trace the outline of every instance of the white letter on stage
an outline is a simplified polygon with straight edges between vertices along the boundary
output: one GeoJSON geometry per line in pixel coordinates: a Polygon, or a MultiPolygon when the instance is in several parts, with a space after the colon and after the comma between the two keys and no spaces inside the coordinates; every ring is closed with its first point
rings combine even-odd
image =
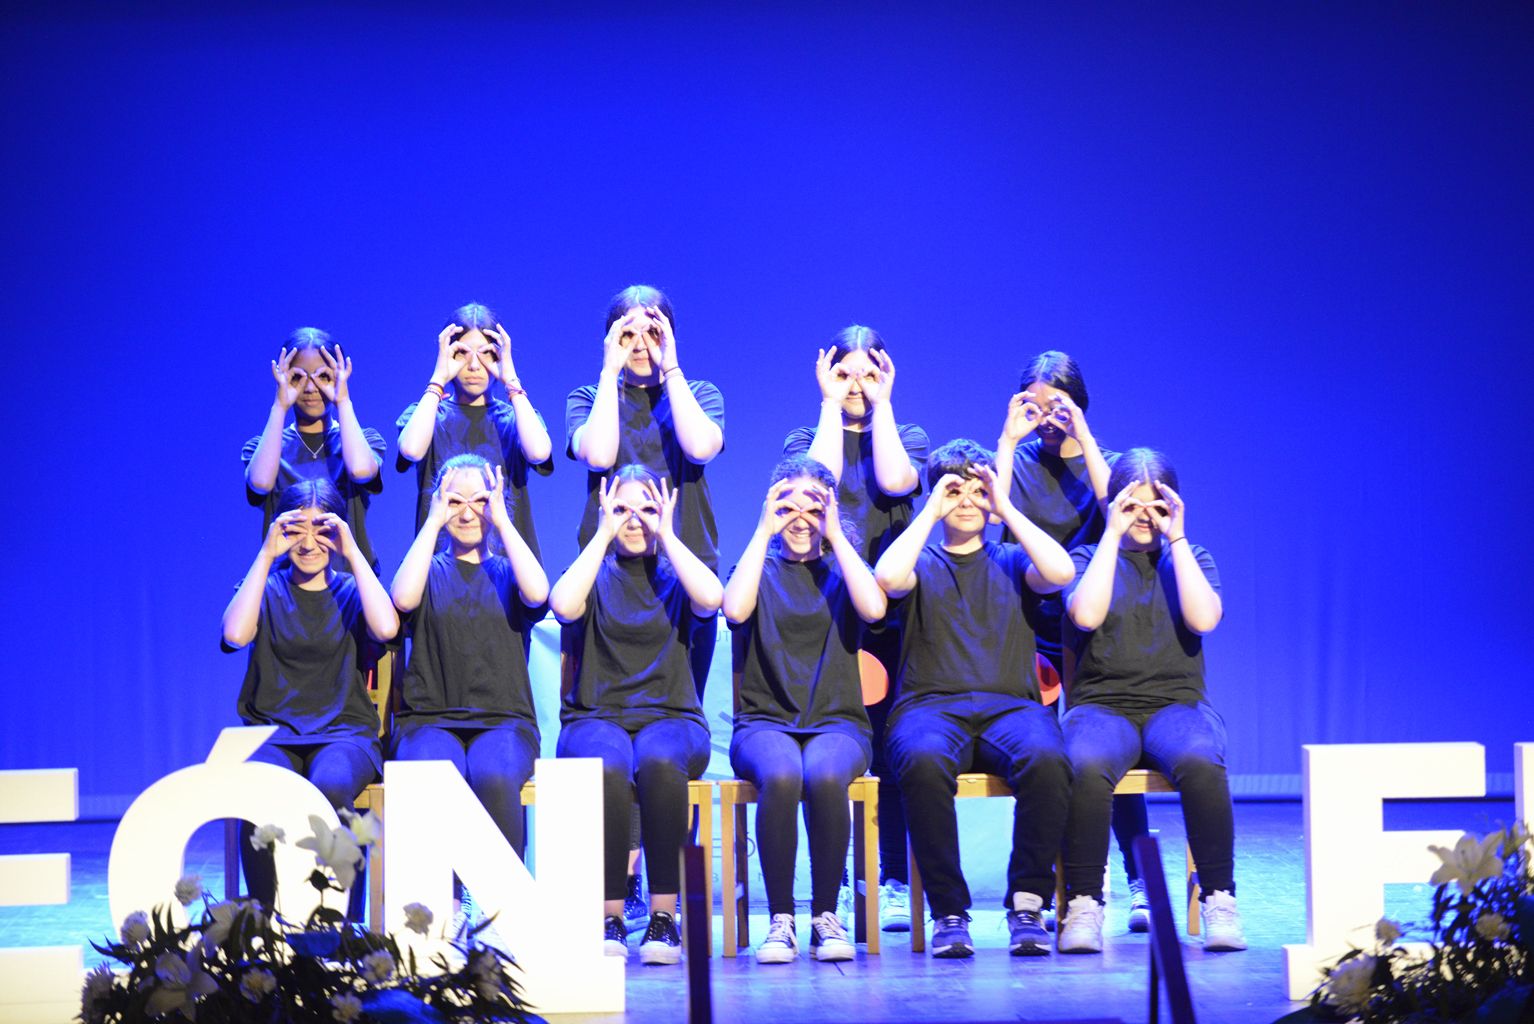
{"type": "MultiPolygon", "coordinates": [[[[61,1020],[79,1011],[78,993],[83,972],[83,949],[82,945],[0,949],[0,1021],[61,1020]]],[[[78,818],[78,774],[76,769],[0,771],[0,823],[71,822],[78,818]]],[[[69,903],[70,856],[66,853],[0,856],[0,906],[56,905],[69,903]]]]}
{"type": "Polygon", "coordinates": [[[1514,747],[1514,778],[1517,816],[1526,829],[1534,831],[1534,743],[1516,743],[1514,747]]]}
{"type": "Polygon", "coordinates": [[[385,766],[388,831],[385,862],[386,923],[402,946],[410,945],[422,965],[445,946],[436,937],[451,918],[452,875],[456,872],[486,915],[495,914],[495,928],[522,969],[515,975],[525,1000],[541,1013],[610,1013],[624,1010],[624,962],[602,954],[602,763],[596,759],[539,759],[536,763],[537,792],[535,850],[539,876],[534,880],[463,778],[449,762],[389,761],[385,766]],[[425,903],[436,920],[431,941],[402,928],[405,904],[425,903]]]}
{"type": "Polygon", "coordinates": [[[142,792],[123,816],[114,837],[109,862],[108,884],[112,919],[119,924],[129,913],[168,904],[178,922],[185,922],[185,911],[173,897],[173,887],[183,872],[185,846],[194,832],[208,822],[235,817],[260,825],[273,824],[283,829],[288,839],[275,847],[279,911],[290,920],[303,922],[319,903],[319,894],[306,880],[315,867],[313,854],[292,845],[312,833],[308,816],[318,816],[334,829],[340,819],[319,790],[303,776],[284,767],[246,760],[276,731],[272,726],[223,729],[206,762],[170,773],[142,792]]]}
{"type": "Polygon", "coordinates": [[[1372,928],[1384,912],[1384,884],[1402,882],[1425,883],[1440,863],[1428,845],[1454,847],[1462,831],[1384,831],[1383,800],[1391,798],[1476,798],[1485,796],[1485,751],[1476,743],[1388,744],[1305,745],[1302,750],[1307,899],[1307,944],[1284,946],[1288,998],[1304,999],[1321,980],[1320,967],[1350,949],[1350,942],[1365,947],[1373,942],[1372,928]]]}

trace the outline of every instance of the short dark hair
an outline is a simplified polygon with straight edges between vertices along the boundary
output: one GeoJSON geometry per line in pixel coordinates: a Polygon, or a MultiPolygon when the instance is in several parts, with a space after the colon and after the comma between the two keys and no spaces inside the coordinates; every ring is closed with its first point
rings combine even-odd
{"type": "Polygon", "coordinates": [[[489,307],[479,303],[469,303],[455,309],[449,316],[448,324],[461,326],[466,330],[494,330],[499,320],[489,307]]]}
{"type": "Polygon", "coordinates": [[[1084,379],[1078,366],[1071,356],[1061,351],[1051,350],[1036,355],[1023,369],[1020,380],[1019,391],[1026,391],[1032,384],[1041,383],[1066,393],[1078,408],[1085,412],[1088,408],[1089,398],[1084,379]]]}
{"type": "Polygon", "coordinates": [[[1113,499],[1127,486],[1144,482],[1161,482],[1175,491],[1182,491],[1176,471],[1165,454],[1158,450],[1146,447],[1136,447],[1123,452],[1114,463],[1107,487],[1109,500],[1113,499]]]}
{"type": "Polygon", "coordinates": [[[838,362],[849,354],[856,351],[875,352],[883,352],[886,347],[881,335],[871,327],[854,324],[839,331],[831,340],[832,362],[838,362]]]}
{"type": "Polygon", "coordinates": [[[966,437],[949,441],[930,454],[927,466],[927,484],[933,488],[944,475],[953,474],[963,477],[976,477],[975,467],[983,465],[995,471],[995,453],[966,437]]]}
{"type": "Polygon", "coordinates": [[[283,489],[278,496],[273,511],[275,516],[294,510],[317,507],[325,512],[346,518],[346,503],[332,482],[327,479],[320,478],[299,481],[283,489]]]}
{"type": "Polygon", "coordinates": [[[613,296],[609,306],[604,329],[610,328],[633,307],[657,307],[663,313],[674,329],[676,324],[675,318],[669,298],[660,290],[651,286],[635,284],[628,287],[613,296]]]}
{"type": "Polygon", "coordinates": [[[321,329],[313,327],[301,327],[294,330],[283,343],[283,348],[294,353],[310,349],[320,350],[334,357],[336,345],[329,334],[321,329]]]}

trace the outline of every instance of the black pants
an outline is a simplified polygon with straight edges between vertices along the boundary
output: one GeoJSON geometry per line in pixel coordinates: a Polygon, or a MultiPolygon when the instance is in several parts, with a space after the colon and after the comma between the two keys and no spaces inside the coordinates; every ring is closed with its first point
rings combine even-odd
{"type": "Polygon", "coordinates": [[[872,762],[868,770],[879,779],[878,825],[881,881],[894,880],[905,883],[908,875],[906,854],[908,833],[905,810],[896,778],[888,757],[888,720],[895,703],[895,690],[901,634],[898,625],[887,622],[880,627],[864,632],[863,648],[878,659],[888,675],[889,689],[883,700],[866,708],[872,728],[872,762]]]}
{"type": "Polygon", "coordinates": [[[538,731],[534,723],[518,721],[483,729],[460,728],[445,724],[417,726],[398,737],[394,758],[401,760],[445,760],[453,763],[518,855],[523,857],[525,840],[525,814],[520,797],[522,786],[532,777],[540,746],[538,731]]]}
{"type": "Polygon", "coordinates": [[[1233,860],[1233,815],[1225,764],[1226,733],[1223,722],[1210,705],[1171,705],[1148,715],[1128,715],[1100,705],[1082,704],[1070,709],[1062,720],[1066,746],[1075,775],[1063,855],[1067,895],[1087,894],[1101,901],[1103,873],[1108,855],[1108,818],[1113,806],[1111,792],[1125,773],[1142,762],[1167,776],[1179,791],[1189,844],[1204,893],[1222,889],[1234,895],[1233,860]]]}
{"type": "Polygon", "coordinates": [[[606,900],[623,900],[627,894],[627,868],[632,814],[637,790],[649,891],[654,895],[673,895],[680,891],[680,851],[688,826],[688,781],[702,777],[711,753],[709,732],[693,719],[667,718],[631,731],[612,721],[588,717],[565,723],[558,738],[557,757],[597,757],[603,761],[604,892],[606,900]]]}
{"type": "Polygon", "coordinates": [[[983,771],[1005,777],[1016,798],[1005,906],[1012,907],[1012,894],[1022,891],[1040,896],[1047,908],[1053,899],[1054,863],[1065,829],[1070,797],[1071,773],[1059,724],[1054,711],[1026,698],[987,693],[915,698],[897,709],[888,733],[889,752],[901,789],[910,830],[910,842],[924,879],[933,918],[963,913],[971,906],[971,896],[961,870],[955,797],[960,772],[983,771]]]}
{"type": "Polygon", "coordinates": [[[798,843],[797,809],[802,800],[810,853],[812,917],[836,909],[838,889],[846,862],[851,830],[847,786],[867,769],[867,758],[859,742],[842,733],[795,734],[760,728],[749,731],[730,751],[733,770],[757,789],[756,837],[770,914],[794,914],[793,886],[798,843]]]}
{"type": "MultiPolygon", "coordinates": [[[[304,776],[317,787],[334,809],[351,808],[357,797],[376,776],[376,770],[366,750],[356,743],[341,741],[314,745],[293,746],[264,744],[248,760],[285,767],[304,776]]],[[[276,891],[276,879],[274,858],[270,848],[255,851],[250,844],[255,825],[242,821],[239,842],[240,855],[249,894],[268,906],[274,903],[276,891]]]]}

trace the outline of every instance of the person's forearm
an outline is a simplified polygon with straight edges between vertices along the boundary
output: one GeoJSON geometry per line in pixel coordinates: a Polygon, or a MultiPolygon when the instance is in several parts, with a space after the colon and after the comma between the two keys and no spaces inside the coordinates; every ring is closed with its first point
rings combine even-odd
{"type": "Polygon", "coordinates": [[[894,420],[891,405],[882,403],[874,408],[872,419],[872,442],[875,479],[881,491],[891,497],[901,497],[915,490],[919,482],[918,475],[900,440],[898,427],[894,420]]]}
{"type": "Polygon", "coordinates": [[[858,551],[843,535],[838,534],[830,540],[832,551],[844,578],[852,603],[860,618],[869,623],[876,622],[883,618],[887,610],[887,597],[858,551]]]}
{"type": "Polygon", "coordinates": [[[1077,439],[1082,448],[1089,480],[1099,505],[1105,507],[1108,500],[1108,485],[1111,474],[1111,469],[1093,435],[1088,431],[1081,431],[1077,439]]]}
{"type": "Polygon", "coordinates": [[[686,457],[695,464],[705,464],[714,458],[723,447],[723,431],[702,409],[683,374],[679,370],[667,374],[663,385],[670,400],[673,424],[679,446],[686,457]]]}
{"type": "Polygon", "coordinates": [[[715,574],[675,534],[668,531],[662,534],[661,543],[665,554],[670,561],[679,581],[691,600],[695,613],[701,616],[712,615],[720,609],[723,597],[723,588],[715,574]]]}
{"type": "Polygon", "coordinates": [[[386,642],[394,638],[400,629],[398,613],[390,596],[377,578],[371,566],[353,543],[353,550],[348,559],[348,565],[357,585],[365,619],[370,634],[375,640],[386,642]]]}
{"type": "Polygon", "coordinates": [[[420,605],[426,586],[441,527],[429,520],[424,524],[408,550],[390,586],[390,596],[396,608],[405,613],[413,612],[420,605]]]}
{"type": "Polygon", "coordinates": [[[1047,587],[1046,592],[1058,590],[1074,580],[1074,565],[1069,555],[1062,546],[1018,510],[1010,501],[1005,501],[999,509],[1003,521],[1029,558],[1035,573],[1047,587]]]}
{"type": "Polygon", "coordinates": [[[354,410],[353,404],[348,397],[334,405],[340,430],[343,463],[351,480],[359,484],[366,483],[375,477],[380,469],[377,455],[369,445],[354,410]]]}
{"type": "Polygon", "coordinates": [[[881,588],[891,597],[900,597],[914,588],[914,570],[919,557],[938,518],[928,511],[938,499],[934,495],[910,524],[890,545],[879,559],[874,569],[875,578],[881,588]]]}
{"type": "Polygon", "coordinates": [[[552,441],[546,428],[526,394],[519,389],[511,392],[509,400],[515,412],[515,422],[519,445],[525,459],[532,465],[539,465],[548,460],[552,453],[552,441]]]}
{"type": "Polygon", "coordinates": [[[1223,615],[1223,605],[1219,595],[1210,584],[1191,549],[1191,543],[1183,536],[1170,545],[1178,594],[1178,602],[1185,625],[1192,631],[1202,635],[1213,631],[1219,624],[1223,615]]]}
{"type": "Polygon", "coordinates": [[[1015,474],[1015,455],[1018,442],[1008,437],[1005,433],[998,438],[995,456],[995,476],[997,495],[1007,497],[1010,501],[1013,497],[1013,482],[1015,474]]]}
{"type": "Polygon", "coordinates": [[[1072,622],[1079,629],[1090,632],[1100,627],[1105,619],[1111,602],[1114,577],[1120,548],[1120,537],[1105,533],[1069,599],[1066,611],[1072,622]]]}
{"type": "Polygon", "coordinates": [[[617,372],[604,369],[600,376],[588,418],[580,430],[575,454],[586,467],[595,472],[604,472],[613,468],[618,457],[619,439],[617,372]]]}
{"type": "Polygon", "coordinates": [[[274,402],[255,451],[246,468],[247,486],[255,493],[268,494],[275,488],[281,457],[282,435],[284,430],[287,410],[278,403],[274,402]]]}
{"type": "Polygon", "coordinates": [[[400,455],[410,462],[420,462],[430,449],[441,399],[434,389],[428,389],[422,396],[399,435],[398,444],[400,455]]]}
{"type": "Polygon", "coordinates": [[[842,410],[839,402],[823,401],[817,426],[807,456],[827,467],[839,483],[842,477],[844,444],[842,410]]]}
{"type": "Polygon", "coordinates": [[[722,605],[726,619],[731,623],[738,624],[747,621],[756,609],[762,572],[771,538],[769,531],[759,525],[737,563],[723,594],[722,605]]]}
{"type": "Polygon", "coordinates": [[[274,561],[263,546],[224,612],[222,623],[223,641],[231,647],[244,647],[254,639],[257,630],[262,600],[267,580],[274,561]]]}
{"type": "Polygon", "coordinates": [[[575,560],[553,586],[549,595],[550,608],[561,623],[576,621],[584,614],[589,596],[612,538],[599,529],[575,560]]]}
{"type": "Polygon", "coordinates": [[[520,595],[527,606],[534,607],[541,605],[548,599],[550,587],[545,571],[529,546],[508,518],[497,524],[497,529],[515,577],[520,595]]]}

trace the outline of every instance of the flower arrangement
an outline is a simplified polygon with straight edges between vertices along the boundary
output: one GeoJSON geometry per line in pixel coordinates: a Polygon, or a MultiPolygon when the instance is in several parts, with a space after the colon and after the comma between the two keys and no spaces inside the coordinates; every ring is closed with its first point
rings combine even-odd
{"type": "MultiPolygon", "coordinates": [[[[448,939],[462,963],[435,955],[430,976],[419,973],[414,950],[402,954],[395,938],[368,931],[325,903],[327,893],[345,894],[355,880],[369,844],[379,839],[379,823],[371,814],[358,816],[342,811],[347,823],[333,830],[318,816],[309,818],[314,834],[294,844],[314,852],[317,866],[307,881],[320,893],[320,904],[299,929],[253,899],[214,902],[196,874],[176,882],[173,896],[187,909],[200,899],[204,905],[200,920],[177,927],[168,904],[126,917],[117,940],[92,946],[127,968],[98,967],[85,978],[79,1020],[86,1024],[123,1024],[184,1019],[233,1024],[363,1024],[370,1022],[423,1022],[539,1021],[522,1006],[508,955],[479,941],[479,932],[491,922],[461,928],[448,939]]],[[[406,928],[426,936],[434,920],[431,911],[419,903],[406,906],[406,928]]],[[[264,825],[250,839],[256,849],[269,849],[286,838],[281,829],[264,825]]]]}
{"type": "Polygon", "coordinates": [[[1529,833],[1517,826],[1479,838],[1466,834],[1451,848],[1431,846],[1442,863],[1429,880],[1436,888],[1432,903],[1430,952],[1424,955],[1396,945],[1403,928],[1387,918],[1377,922],[1373,948],[1352,950],[1327,970],[1324,983],[1313,993],[1309,1007],[1282,1019],[1286,1022],[1313,1021],[1410,1022],[1425,1024],[1516,1022],[1534,1020],[1534,846],[1529,833]]]}

